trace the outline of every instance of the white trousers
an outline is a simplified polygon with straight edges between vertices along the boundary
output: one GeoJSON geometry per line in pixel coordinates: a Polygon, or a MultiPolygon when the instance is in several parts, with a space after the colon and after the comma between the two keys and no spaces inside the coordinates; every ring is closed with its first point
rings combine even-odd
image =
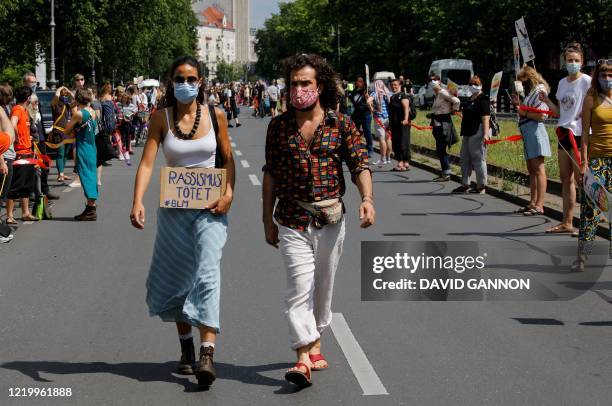
{"type": "Polygon", "coordinates": [[[285,313],[288,319],[290,336],[291,348],[296,349],[307,345],[319,339],[321,333],[331,322],[332,316],[331,307],[334,277],[342,250],[345,233],[345,223],[344,218],[340,223],[333,225],[326,225],[320,230],[309,224],[307,231],[300,231],[279,225],[280,251],[287,269],[287,293],[285,301],[285,313]]]}

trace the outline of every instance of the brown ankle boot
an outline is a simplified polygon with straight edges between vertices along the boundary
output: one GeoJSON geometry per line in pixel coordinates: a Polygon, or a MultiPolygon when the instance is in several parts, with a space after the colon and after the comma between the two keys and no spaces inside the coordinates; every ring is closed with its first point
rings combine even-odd
{"type": "Polygon", "coordinates": [[[205,348],[201,347],[200,350],[200,356],[199,361],[196,368],[195,374],[198,381],[199,385],[205,387],[209,387],[213,383],[216,378],[216,372],[213,363],[214,347],[210,346],[205,348]]]}
{"type": "Polygon", "coordinates": [[[91,206],[87,205],[84,210],[81,214],[74,217],[75,221],[97,221],[96,206],[91,206]]]}

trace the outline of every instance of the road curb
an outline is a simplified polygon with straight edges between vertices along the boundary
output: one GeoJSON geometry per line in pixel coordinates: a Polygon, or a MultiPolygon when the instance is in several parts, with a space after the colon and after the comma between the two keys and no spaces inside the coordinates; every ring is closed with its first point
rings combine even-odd
{"type": "MultiPolygon", "coordinates": [[[[487,194],[501,199],[522,207],[527,205],[530,201],[518,196],[490,186],[486,186],[486,190],[487,194]]],[[[422,162],[419,162],[411,159],[410,164],[415,167],[436,174],[440,174],[440,169],[422,162]]],[[[557,209],[544,206],[544,215],[561,222],[563,218],[563,213],[557,209]]],[[[608,228],[598,225],[597,232],[596,234],[604,239],[608,239],[609,233],[608,228]]],[[[411,147],[412,151],[427,157],[432,157],[428,154],[423,154],[420,152],[422,149],[432,151],[427,148],[420,146],[412,145],[411,147]]],[[[451,173],[451,179],[456,182],[461,183],[462,180],[460,176],[451,173]]],[[[574,226],[579,228],[579,218],[574,215],[573,222],[574,226]]],[[[374,148],[375,152],[380,153],[379,148],[374,148]]],[[[450,161],[452,163],[458,163],[450,161]]]]}

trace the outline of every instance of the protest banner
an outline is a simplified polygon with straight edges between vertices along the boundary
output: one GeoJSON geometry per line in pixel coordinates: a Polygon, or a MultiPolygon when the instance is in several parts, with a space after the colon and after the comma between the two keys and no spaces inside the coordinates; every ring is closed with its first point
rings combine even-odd
{"type": "Polygon", "coordinates": [[[524,19],[524,17],[522,17],[515,22],[515,26],[517,34],[519,44],[521,51],[522,56],[525,63],[529,62],[535,59],[535,56],[529,38],[524,19]]]}
{"type": "Polygon", "coordinates": [[[600,183],[597,180],[589,168],[585,173],[583,179],[583,185],[585,194],[594,205],[609,221],[612,221],[610,214],[612,210],[612,193],[608,192],[604,186],[600,183]]]}
{"type": "Polygon", "coordinates": [[[516,79],[521,68],[520,61],[520,51],[519,46],[518,37],[514,37],[512,38],[513,46],[513,58],[514,62],[515,78],[516,79]]]}
{"type": "Polygon", "coordinates": [[[490,91],[490,100],[493,101],[497,101],[498,94],[500,87],[503,74],[503,70],[495,74],[492,79],[490,91]]]}
{"type": "Polygon", "coordinates": [[[224,195],[226,188],[226,169],[202,168],[162,167],[161,172],[161,177],[160,208],[205,209],[209,204],[214,202],[224,195]]]}

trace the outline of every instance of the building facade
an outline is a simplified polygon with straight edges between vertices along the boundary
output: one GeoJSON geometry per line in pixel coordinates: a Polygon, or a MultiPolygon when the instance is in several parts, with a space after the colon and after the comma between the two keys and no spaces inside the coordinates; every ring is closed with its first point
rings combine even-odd
{"type": "Polygon", "coordinates": [[[198,31],[198,46],[199,60],[205,64],[209,71],[209,75],[212,79],[216,76],[217,66],[219,62],[223,61],[227,63],[232,63],[236,61],[236,34],[233,26],[221,9],[215,6],[211,6],[198,13],[199,22],[198,31]]]}
{"type": "Polygon", "coordinates": [[[205,63],[213,78],[218,61],[223,60],[230,63],[237,62],[246,64],[256,61],[254,49],[254,38],[253,31],[250,27],[250,0],[199,0],[194,2],[192,7],[199,20],[198,35],[198,49],[200,60],[205,63]]]}

